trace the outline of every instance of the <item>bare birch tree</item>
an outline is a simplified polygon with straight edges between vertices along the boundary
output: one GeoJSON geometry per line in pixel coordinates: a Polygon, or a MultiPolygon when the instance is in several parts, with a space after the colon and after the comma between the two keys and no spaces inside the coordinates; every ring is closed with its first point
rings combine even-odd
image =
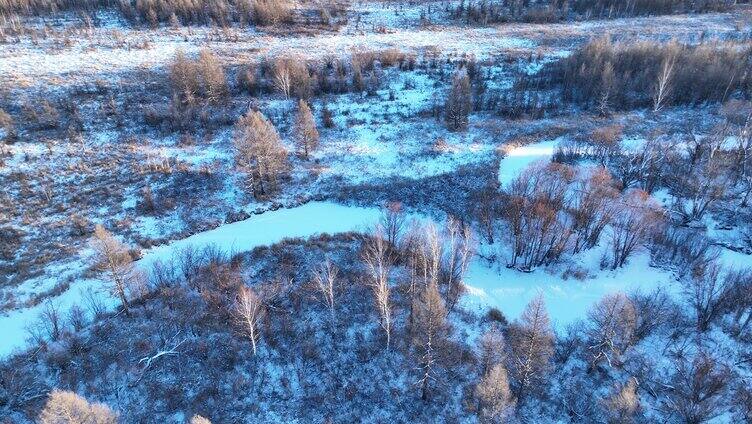
{"type": "Polygon", "coordinates": [[[441,273],[441,282],[445,289],[445,297],[448,309],[451,312],[454,308],[463,294],[464,294],[465,288],[463,280],[473,254],[474,246],[474,241],[472,232],[469,226],[461,225],[456,219],[450,218],[447,221],[441,246],[443,250],[442,254],[441,273]]]}
{"type": "Polygon", "coordinates": [[[322,295],[322,301],[329,312],[332,325],[334,325],[336,317],[335,306],[335,300],[339,270],[329,259],[328,259],[312,272],[312,280],[317,290],[322,295]]]}
{"type": "Polygon", "coordinates": [[[672,43],[667,46],[667,53],[664,58],[657,79],[654,90],[653,103],[653,111],[657,112],[662,109],[671,93],[673,86],[673,80],[675,72],[675,67],[679,53],[680,46],[676,43],[672,43]]]}
{"type": "Polygon", "coordinates": [[[273,70],[274,85],[285,97],[285,99],[289,99],[292,87],[292,80],[291,59],[285,58],[275,60],[273,70]]]}
{"type": "Polygon", "coordinates": [[[251,342],[254,356],[257,352],[257,346],[260,339],[260,333],[259,324],[263,318],[265,313],[265,309],[261,298],[254,290],[247,286],[241,285],[235,302],[234,311],[237,323],[242,332],[251,342]]]}
{"type": "Polygon", "coordinates": [[[363,258],[369,273],[369,283],[373,291],[376,306],[380,319],[380,324],[386,335],[386,345],[387,351],[390,347],[392,328],[392,313],[390,299],[389,275],[394,262],[393,257],[390,252],[390,247],[384,239],[382,230],[377,229],[376,233],[366,242],[363,252],[363,258]]]}

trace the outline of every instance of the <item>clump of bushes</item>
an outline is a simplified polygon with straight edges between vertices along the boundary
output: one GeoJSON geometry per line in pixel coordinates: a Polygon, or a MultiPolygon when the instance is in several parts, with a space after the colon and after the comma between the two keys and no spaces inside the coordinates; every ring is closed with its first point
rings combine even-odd
{"type": "Polygon", "coordinates": [[[272,59],[266,58],[257,63],[251,64],[238,74],[238,85],[251,94],[278,92],[287,98],[292,97],[307,99],[314,95],[334,93],[363,92],[373,93],[381,86],[381,74],[384,69],[390,67],[398,67],[404,70],[413,70],[416,64],[416,57],[396,49],[386,49],[381,51],[367,50],[354,51],[349,58],[330,57],[322,61],[310,61],[298,56],[285,56],[272,59]]]}
{"type": "Polygon", "coordinates": [[[115,7],[130,23],[145,24],[155,27],[161,23],[168,23],[173,26],[193,24],[226,26],[234,22],[245,23],[253,22],[259,25],[271,25],[290,21],[292,17],[292,4],[287,0],[211,0],[205,1],[183,0],[9,0],[0,1],[0,16],[25,15],[43,15],[65,10],[78,10],[88,12],[94,12],[100,8],[115,7]]]}
{"type": "Polygon", "coordinates": [[[589,19],[610,18],[695,12],[696,13],[722,11],[729,10],[735,3],[730,0],[703,0],[699,1],[687,0],[575,0],[571,1],[549,0],[534,2],[525,2],[518,0],[502,1],[484,0],[466,2],[464,0],[449,9],[450,15],[455,19],[471,23],[484,25],[492,23],[515,22],[532,22],[536,23],[557,22],[573,15],[580,18],[589,19]]]}
{"type": "Polygon", "coordinates": [[[228,93],[228,88],[225,73],[217,57],[208,50],[202,50],[197,59],[190,59],[182,52],[178,52],[170,65],[169,74],[173,97],[177,99],[180,104],[192,106],[200,100],[204,100],[210,103],[219,103],[228,93]]]}
{"type": "Polygon", "coordinates": [[[528,87],[556,88],[561,89],[562,99],[587,108],[597,109],[604,113],[611,109],[620,110],[643,107],[653,107],[656,111],[667,105],[696,104],[707,102],[722,102],[735,97],[748,97],[752,86],[752,77],[746,71],[752,62],[752,43],[710,42],[697,45],[685,45],[674,42],[666,43],[647,41],[632,43],[615,43],[606,38],[601,38],[585,45],[569,57],[551,65],[536,76],[523,76],[517,81],[516,88],[528,87]]]}

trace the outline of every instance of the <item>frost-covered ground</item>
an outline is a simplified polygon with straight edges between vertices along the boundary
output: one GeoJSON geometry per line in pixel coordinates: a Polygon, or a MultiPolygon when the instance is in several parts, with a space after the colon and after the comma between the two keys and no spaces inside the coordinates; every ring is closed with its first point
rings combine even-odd
{"type": "MultiPolygon", "coordinates": [[[[739,13],[656,17],[559,24],[514,24],[464,28],[447,21],[436,4],[428,23],[419,21],[426,4],[365,2],[354,5],[350,14],[361,16],[336,31],[318,34],[273,34],[250,29],[181,28],[133,29],[103,15],[104,24],[94,28],[66,28],[69,23],[55,23],[49,37],[40,39],[22,37],[16,42],[0,45],[0,81],[11,97],[54,92],[82,86],[96,94],[97,86],[107,87],[118,95],[140,85],[139,72],[164,74],[165,67],[179,49],[190,55],[209,47],[230,70],[265,57],[296,56],[319,60],[332,56],[346,56],[357,50],[395,48],[408,53],[437,55],[441,61],[471,56],[488,63],[492,88],[509,87],[508,70],[522,67],[527,74],[539,71],[544,62],[566,55],[572,48],[587,39],[609,33],[619,38],[675,38],[693,42],[701,37],[738,38],[739,13]]],[[[230,251],[243,251],[287,237],[305,237],[314,233],[359,230],[375,222],[377,210],[321,203],[268,212],[228,225],[225,213],[269,208],[242,195],[233,166],[231,124],[210,135],[205,143],[182,145],[176,136],[166,136],[127,124],[121,128],[109,123],[107,128],[86,124],[81,145],[61,140],[28,140],[24,133],[16,144],[1,147],[0,176],[10,179],[46,168],[52,195],[44,184],[23,186],[37,196],[51,196],[39,226],[27,213],[12,225],[32,236],[44,239],[48,227],[57,228],[81,211],[68,195],[90,181],[80,176],[84,170],[121,179],[102,183],[108,194],[117,189],[123,192],[112,204],[87,204],[91,223],[116,223],[134,245],[142,240],[161,245],[152,249],[144,242],[144,264],[190,242],[215,243],[230,251]],[[152,174],[140,173],[138,166],[159,167],[166,163],[200,174],[204,168],[214,169],[216,187],[201,180],[179,194],[196,198],[197,205],[181,204],[161,214],[142,214],[139,209],[140,190],[152,174]],[[130,132],[144,136],[136,141],[126,139],[130,132]],[[85,159],[102,156],[95,167],[85,159]],[[204,187],[208,193],[192,194],[195,187],[204,187]]],[[[429,112],[433,101],[445,93],[448,77],[421,69],[407,72],[388,72],[375,96],[347,94],[327,97],[326,104],[335,114],[336,129],[322,129],[322,143],[312,162],[295,161],[293,175],[298,187],[282,193],[281,203],[297,204],[296,199],[320,196],[320,185],[356,186],[395,177],[420,180],[449,174],[464,166],[492,163],[512,132],[535,126],[533,122],[512,122],[482,113],[474,114],[467,133],[451,133],[429,112]]],[[[541,290],[557,323],[562,326],[581,316],[593,302],[609,291],[645,289],[671,284],[671,274],[651,267],[645,253],[632,258],[627,268],[615,272],[598,270],[599,250],[571,259],[569,265],[591,270],[584,281],[562,278],[563,269],[542,269],[529,273],[497,268],[478,258],[469,268],[470,308],[495,306],[514,318],[531,297],[541,290]]],[[[85,241],[61,238],[48,245],[21,245],[21,250],[50,252],[63,258],[35,263],[35,274],[0,289],[13,303],[0,314],[0,356],[24,345],[26,326],[38,316],[45,304],[30,302],[36,294],[52,292],[46,299],[65,309],[80,301],[90,289],[102,294],[103,282],[91,275],[85,241]]],[[[532,162],[549,159],[559,138],[546,136],[542,141],[502,151],[504,156],[498,167],[498,181],[504,186],[532,162]]],[[[257,100],[264,113],[275,116],[288,146],[293,103],[271,96],[257,100]]],[[[749,264],[747,254],[725,250],[723,257],[738,266],[749,264]]],[[[156,176],[151,186],[154,190],[173,189],[168,177],[156,176]]],[[[320,110],[324,102],[315,98],[312,105],[320,110]]],[[[572,128],[579,118],[564,123],[572,128]]]]}

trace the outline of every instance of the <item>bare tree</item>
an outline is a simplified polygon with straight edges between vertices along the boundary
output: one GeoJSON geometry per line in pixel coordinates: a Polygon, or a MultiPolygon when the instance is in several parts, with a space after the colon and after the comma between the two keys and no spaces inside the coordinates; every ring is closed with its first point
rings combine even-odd
{"type": "Polygon", "coordinates": [[[408,266],[410,273],[410,296],[411,300],[410,315],[410,325],[412,330],[415,323],[416,307],[419,295],[427,285],[433,284],[438,287],[440,276],[442,252],[442,244],[438,230],[432,222],[422,226],[417,223],[413,223],[403,243],[408,254],[408,266]]]}
{"type": "Polygon", "coordinates": [[[260,339],[260,335],[259,324],[263,318],[265,313],[265,309],[261,298],[254,290],[247,286],[241,285],[235,302],[234,311],[238,326],[242,329],[243,334],[251,341],[254,356],[257,351],[257,345],[260,339]]]}
{"type": "Polygon", "coordinates": [[[479,411],[482,422],[495,423],[501,423],[506,421],[509,416],[513,413],[515,403],[509,385],[507,371],[502,364],[496,364],[489,369],[482,377],[475,389],[476,396],[478,397],[480,405],[479,411]]]}
{"type": "Polygon", "coordinates": [[[462,225],[455,219],[449,218],[446,223],[441,246],[443,251],[442,255],[440,281],[444,289],[444,294],[449,312],[452,311],[464,293],[465,288],[463,280],[473,254],[474,246],[474,241],[471,230],[469,226],[462,225]]]}
{"type": "Polygon", "coordinates": [[[142,280],[143,276],[135,267],[133,259],[127,246],[116,238],[101,225],[97,225],[90,243],[95,253],[95,260],[98,267],[106,272],[112,286],[112,291],[120,300],[126,315],[130,314],[128,298],[128,292],[139,285],[142,280]]]}
{"type": "Polygon", "coordinates": [[[637,187],[651,194],[663,179],[670,157],[677,148],[668,140],[659,139],[657,135],[652,135],[639,150],[623,152],[609,163],[609,168],[615,177],[620,181],[622,189],[637,187]]]}
{"type": "Polygon", "coordinates": [[[622,150],[621,143],[623,128],[621,125],[610,125],[601,127],[592,131],[586,143],[590,154],[600,163],[600,165],[605,167],[610,165],[614,158],[618,157],[622,150]]]}
{"type": "Polygon", "coordinates": [[[510,371],[516,383],[516,397],[521,400],[527,396],[533,385],[542,381],[548,373],[550,360],[553,354],[554,335],[550,323],[542,295],[539,295],[530,302],[523,312],[519,320],[514,322],[509,328],[509,342],[511,353],[511,364],[510,371]]]}
{"type": "Polygon", "coordinates": [[[170,80],[172,85],[174,96],[178,98],[183,105],[193,105],[196,101],[200,89],[198,77],[198,71],[194,62],[188,58],[182,50],[178,50],[174,57],[169,69],[170,80]]]}
{"type": "Polygon", "coordinates": [[[569,208],[573,216],[572,229],[576,234],[575,244],[573,250],[577,252],[583,249],[589,249],[598,244],[602,232],[612,220],[615,208],[613,202],[618,196],[618,191],[612,178],[605,168],[599,168],[586,176],[579,178],[576,184],[569,208]]]}
{"type": "Polygon", "coordinates": [[[485,374],[496,364],[502,364],[506,362],[507,358],[507,348],[505,339],[502,332],[495,325],[483,334],[480,341],[480,347],[481,375],[485,374]]]}
{"type": "Polygon", "coordinates": [[[609,366],[619,366],[621,362],[620,358],[627,348],[632,345],[637,320],[635,307],[630,299],[622,293],[605,295],[588,313],[589,320],[587,329],[588,349],[590,353],[590,368],[594,367],[602,361],[606,361],[609,366]]]}
{"type": "Polygon", "coordinates": [[[50,393],[46,404],[36,421],[40,424],[118,424],[118,415],[111,410],[107,405],[99,403],[90,403],[85,399],[72,392],[55,389],[50,393]]]}
{"type": "Polygon", "coordinates": [[[310,152],[311,152],[317,148],[319,141],[319,135],[313,115],[307,103],[302,98],[298,102],[298,112],[296,117],[294,129],[295,135],[295,140],[298,147],[298,150],[302,152],[305,159],[308,160],[310,152]]]}
{"type": "Polygon", "coordinates": [[[473,207],[472,213],[478,226],[478,231],[481,237],[489,244],[494,244],[497,228],[497,221],[499,217],[501,208],[498,183],[494,182],[488,184],[480,190],[472,194],[471,203],[473,207]]]}
{"type": "Polygon", "coordinates": [[[643,190],[632,190],[625,194],[617,204],[618,208],[614,214],[611,238],[611,269],[616,269],[624,265],[635,249],[647,241],[660,225],[662,218],[659,205],[643,190]]]}
{"type": "Polygon", "coordinates": [[[279,175],[288,170],[289,166],[287,152],[274,126],[258,111],[248,110],[250,111],[237,122],[234,142],[236,150],[235,158],[237,166],[246,176],[246,186],[256,197],[265,196],[275,189],[279,175]]]}
{"type": "Polygon", "coordinates": [[[679,55],[680,46],[676,43],[671,43],[667,46],[661,68],[657,76],[657,80],[655,85],[653,99],[653,111],[657,112],[661,110],[669,97],[673,88],[673,82],[675,71],[674,69],[679,55]]]}
{"type": "Polygon", "coordinates": [[[600,97],[598,103],[598,109],[601,116],[610,116],[612,92],[614,91],[615,79],[613,64],[611,62],[607,62],[604,66],[601,76],[600,86],[600,97]]]}
{"type": "Polygon", "coordinates": [[[570,183],[574,177],[574,168],[563,164],[552,163],[543,165],[534,165],[526,169],[518,178],[514,180],[503,194],[501,214],[506,224],[506,233],[512,245],[511,256],[507,262],[508,266],[528,271],[538,266],[556,262],[568,246],[571,233],[571,225],[563,212],[570,183]]]}
{"type": "Polygon", "coordinates": [[[394,260],[390,252],[390,248],[385,240],[381,231],[378,228],[376,232],[366,243],[363,250],[363,258],[369,273],[369,283],[373,290],[376,307],[380,318],[380,324],[385,333],[387,341],[386,344],[387,351],[390,347],[393,322],[390,298],[389,276],[394,260]]]}
{"type": "Polygon", "coordinates": [[[328,258],[326,261],[313,271],[312,280],[317,290],[322,296],[324,305],[325,305],[329,312],[332,325],[334,325],[336,316],[335,307],[335,298],[336,294],[339,270],[328,258]]]}
{"type": "Polygon", "coordinates": [[[741,270],[729,270],[726,276],[725,293],[726,303],[725,307],[733,314],[733,321],[735,324],[735,332],[740,333],[746,329],[752,320],[752,270],[747,269],[741,270]]]}
{"type": "Polygon", "coordinates": [[[669,181],[669,185],[675,200],[672,205],[672,211],[681,217],[684,224],[688,224],[693,221],[699,221],[712,206],[726,196],[730,181],[726,159],[718,155],[711,157],[709,153],[702,153],[696,164],[691,163],[682,158],[677,158],[677,161],[684,161],[680,164],[674,164],[669,181]]]}
{"type": "Polygon", "coordinates": [[[448,329],[446,318],[447,312],[436,282],[430,282],[422,291],[416,306],[415,328],[413,339],[418,351],[420,375],[418,382],[421,388],[421,399],[425,401],[429,400],[432,383],[436,381],[439,367],[438,362],[445,346],[448,329]]]}
{"type": "Polygon", "coordinates": [[[740,275],[735,272],[724,271],[718,261],[713,261],[692,269],[684,290],[694,311],[698,330],[702,332],[707,331],[712,323],[716,321],[726,309],[726,305],[730,300],[736,280],[740,275]]]}
{"type": "Polygon", "coordinates": [[[292,74],[291,63],[293,59],[285,58],[279,58],[274,63],[273,71],[274,85],[288,100],[290,96],[292,87],[292,74]]]}
{"type": "Polygon", "coordinates": [[[468,119],[472,105],[472,98],[470,82],[469,78],[464,68],[457,71],[453,77],[452,86],[448,95],[445,106],[445,121],[447,126],[450,131],[458,131],[467,129],[468,123],[468,119]]]}
{"type": "Polygon", "coordinates": [[[629,378],[626,384],[616,386],[612,392],[603,402],[606,412],[606,416],[608,424],[630,424],[635,422],[635,417],[639,412],[641,405],[639,396],[637,392],[638,385],[636,378],[629,378]]]}
{"type": "Polygon", "coordinates": [[[387,202],[382,209],[382,213],[380,221],[385,236],[390,245],[397,247],[400,242],[400,237],[406,226],[407,220],[401,202],[387,202]]]}
{"type": "Polygon", "coordinates": [[[676,359],[676,371],[673,375],[665,401],[665,408],[669,413],[676,414],[687,424],[698,424],[707,422],[719,416],[723,411],[721,399],[725,391],[731,377],[730,371],[726,365],[720,363],[707,353],[701,352],[693,358],[689,359],[681,357],[676,359]]]}

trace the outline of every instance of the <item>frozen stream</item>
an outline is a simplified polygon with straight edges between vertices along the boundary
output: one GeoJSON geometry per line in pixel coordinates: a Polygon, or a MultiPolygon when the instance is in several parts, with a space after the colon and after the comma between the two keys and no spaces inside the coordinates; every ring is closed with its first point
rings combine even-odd
{"type": "MultiPolygon", "coordinates": [[[[559,329],[585,315],[590,306],[608,292],[642,290],[670,284],[671,276],[663,271],[649,267],[647,254],[636,255],[626,267],[617,271],[600,271],[598,264],[602,251],[595,249],[574,259],[577,265],[592,272],[589,278],[583,281],[561,279],[561,272],[550,274],[543,270],[525,273],[491,264],[479,258],[473,261],[467,275],[468,295],[465,300],[465,306],[483,312],[490,306],[498,307],[509,319],[517,317],[528,302],[539,293],[543,294],[553,321],[559,329]]],[[[189,246],[198,248],[215,245],[231,253],[246,252],[263,245],[270,245],[289,237],[308,237],[323,233],[338,233],[352,231],[365,231],[374,226],[380,215],[379,209],[347,206],[329,202],[312,202],[295,208],[272,211],[194,235],[171,243],[146,250],[138,266],[147,271],[157,260],[168,260],[181,250],[189,246]]],[[[44,306],[38,305],[32,308],[20,309],[0,317],[0,358],[26,345],[27,328],[39,315],[44,306]]],[[[509,181],[530,163],[549,158],[556,144],[553,140],[513,149],[501,163],[502,184],[509,181]]],[[[85,279],[74,282],[67,291],[53,300],[63,313],[74,305],[84,303],[84,293],[92,289],[112,307],[118,304],[107,292],[102,281],[85,279]]]]}

